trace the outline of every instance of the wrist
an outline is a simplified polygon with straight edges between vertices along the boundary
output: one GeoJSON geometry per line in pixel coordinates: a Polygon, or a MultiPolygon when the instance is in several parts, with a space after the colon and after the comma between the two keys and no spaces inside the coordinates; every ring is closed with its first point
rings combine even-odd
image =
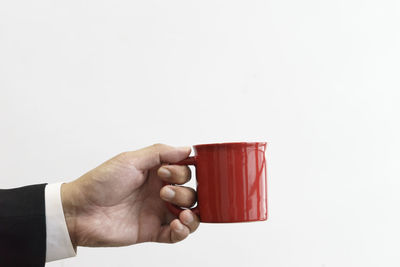
{"type": "Polygon", "coordinates": [[[77,235],[76,235],[78,207],[79,207],[75,201],[76,201],[74,194],[76,193],[76,189],[72,183],[64,183],[61,187],[61,199],[62,203],[63,211],[71,242],[75,250],[76,250],[77,245],[77,235]]]}

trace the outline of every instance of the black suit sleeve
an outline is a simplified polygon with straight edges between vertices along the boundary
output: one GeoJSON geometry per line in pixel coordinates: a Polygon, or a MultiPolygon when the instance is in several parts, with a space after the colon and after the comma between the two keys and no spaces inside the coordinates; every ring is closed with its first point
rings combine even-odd
{"type": "Polygon", "coordinates": [[[15,266],[22,267],[27,266],[36,267],[41,267],[45,265],[46,249],[46,231],[45,208],[45,200],[44,191],[46,184],[41,184],[12,189],[0,189],[0,267],[11,267],[15,266]]]}

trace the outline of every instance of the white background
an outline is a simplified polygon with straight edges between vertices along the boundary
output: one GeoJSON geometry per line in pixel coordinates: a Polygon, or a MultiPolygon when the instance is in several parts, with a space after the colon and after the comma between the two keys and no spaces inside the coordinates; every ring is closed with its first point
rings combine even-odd
{"type": "Polygon", "coordinates": [[[44,182],[71,181],[119,152],[136,149],[157,142],[180,145],[227,141],[269,141],[269,218],[267,222],[247,224],[203,224],[196,233],[182,243],[171,245],[151,243],[122,248],[79,248],[78,257],[53,263],[47,266],[194,266],[302,266],[306,267],[351,266],[399,266],[400,230],[400,154],[399,129],[400,73],[400,3],[394,0],[347,0],[329,1],[313,0],[229,1],[81,0],[2,0],[0,4],[0,150],[1,188],[44,182]]]}

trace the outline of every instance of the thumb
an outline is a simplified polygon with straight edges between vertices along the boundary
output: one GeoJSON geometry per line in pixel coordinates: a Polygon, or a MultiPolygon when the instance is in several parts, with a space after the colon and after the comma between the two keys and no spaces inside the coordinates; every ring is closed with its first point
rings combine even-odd
{"type": "Polygon", "coordinates": [[[154,144],[154,145],[132,152],[127,152],[133,157],[134,157],[133,161],[136,168],[142,170],[146,170],[160,165],[163,163],[175,163],[180,161],[186,158],[190,155],[191,149],[190,147],[174,147],[163,144],[154,144]]]}

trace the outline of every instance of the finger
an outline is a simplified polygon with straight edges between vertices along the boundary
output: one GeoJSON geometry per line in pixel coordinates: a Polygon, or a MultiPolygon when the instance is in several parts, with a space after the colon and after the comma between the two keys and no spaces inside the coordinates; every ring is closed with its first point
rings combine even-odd
{"type": "Polygon", "coordinates": [[[184,239],[190,234],[190,231],[188,227],[181,223],[179,219],[175,219],[168,225],[162,226],[162,227],[156,239],[158,241],[156,242],[169,243],[175,243],[184,239]]]}
{"type": "Polygon", "coordinates": [[[170,183],[177,184],[183,184],[189,181],[191,177],[191,172],[190,168],[186,166],[170,165],[163,165],[163,166],[159,168],[157,172],[159,177],[163,180],[170,183]]]}
{"type": "Polygon", "coordinates": [[[164,200],[181,207],[187,207],[187,208],[191,207],[195,204],[196,200],[196,191],[193,189],[189,187],[177,186],[168,185],[163,187],[160,191],[160,197],[164,200]]]}
{"type": "Polygon", "coordinates": [[[180,222],[180,220],[176,219],[177,220],[173,220],[170,224],[171,230],[171,242],[173,243],[181,241],[185,239],[190,233],[190,232],[189,228],[180,222]]]}
{"type": "Polygon", "coordinates": [[[141,170],[145,170],[150,169],[159,165],[162,163],[175,163],[182,160],[186,158],[190,155],[191,149],[190,147],[174,147],[162,144],[154,144],[154,145],[135,151],[127,152],[128,156],[132,157],[132,161],[136,168],[141,170]]]}
{"type": "Polygon", "coordinates": [[[199,227],[200,221],[197,215],[195,214],[190,210],[184,210],[179,214],[179,218],[181,222],[189,228],[191,234],[193,232],[199,227]]]}

